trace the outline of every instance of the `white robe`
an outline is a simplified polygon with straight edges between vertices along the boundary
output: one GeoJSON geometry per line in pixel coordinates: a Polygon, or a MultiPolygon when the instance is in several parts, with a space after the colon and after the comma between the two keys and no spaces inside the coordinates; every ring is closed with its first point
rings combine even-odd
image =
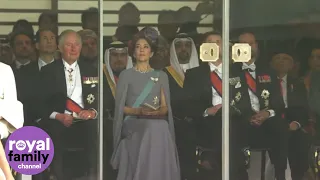
{"type": "Polygon", "coordinates": [[[2,170],[0,168],[0,180],[6,180],[5,176],[2,170]]]}
{"type": "Polygon", "coordinates": [[[0,134],[2,139],[7,138],[9,134],[13,132],[14,130],[22,127],[24,122],[23,106],[22,103],[17,100],[17,95],[15,79],[13,72],[10,66],[7,65],[3,63],[0,63],[0,115],[4,120],[0,120],[0,134]]]}

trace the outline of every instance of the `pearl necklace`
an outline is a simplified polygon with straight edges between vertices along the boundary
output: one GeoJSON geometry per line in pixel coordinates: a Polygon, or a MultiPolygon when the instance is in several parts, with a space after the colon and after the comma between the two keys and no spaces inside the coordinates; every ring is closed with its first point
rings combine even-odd
{"type": "Polygon", "coordinates": [[[135,69],[134,67],[135,71],[142,73],[147,73],[153,70],[152,68],[148,68],[147,70],[143,70],[145,71],[138,69],[135,65],[135,69]]]}

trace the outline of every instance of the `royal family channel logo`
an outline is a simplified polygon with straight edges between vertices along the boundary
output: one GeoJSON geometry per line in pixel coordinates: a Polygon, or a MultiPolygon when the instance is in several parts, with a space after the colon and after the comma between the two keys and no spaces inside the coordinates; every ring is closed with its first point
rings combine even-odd
{"type": "Polygon", "coordinates": [[[30,126],[27,126],[22,128],[18,129],[12,134],[11,134],[7,140],[5,148],[6,156],[9,163],[13,170],[17,171],[19,173],[27,175],[35,175],[40,173],[47,169],[51,163],[54,155],[54,146],[52,141],[50,137],[46,132],[39,128],[30,126]]]}

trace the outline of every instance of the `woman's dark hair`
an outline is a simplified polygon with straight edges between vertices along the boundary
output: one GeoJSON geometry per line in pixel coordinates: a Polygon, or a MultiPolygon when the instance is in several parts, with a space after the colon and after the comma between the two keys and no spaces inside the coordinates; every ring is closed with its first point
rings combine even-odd
{"type": "Polygon", "coordinates": [[[17,21],[16,22],[13,27],[12,32],[20,32],[22,31],[30,35],[34,35],[34,30],[32,24],[28,21],[24,19],[21,19],[17,21]]]}
{"type": "Polygon", "coordinates": [[[133,49],[135,49],[136,44],[139,40],[143,39],[146,40],[149,45],[151,49],[151,51],[155,53],[157,49],[157,44],[154,44],[151,39],[143,35],[138,33],[137,36],[136,34],[133,40],[133,42],[132,46],[133,44],[133,49]]]}
{"type": "Polygon", "coordinates": [[[158,38],[159,36],[158,31],[151,27],[145,27],[134,36],[133,40],[133,44],[134,48],[138,40],[143,39],[145,39],[148,43],[150,45],[151,49],[152,52],[156,53],[158,42],[158,38]]]}
{"type": "Polygon", "coordinates": [[[202,35],[202,40],[201,41],[202,43],[205,42],[205,41],[208,37],[212,35],[216,35],[222,37],[222,34],[220,32],[216,31],[209,31],[211,32],[207,32],[202,35]]]}

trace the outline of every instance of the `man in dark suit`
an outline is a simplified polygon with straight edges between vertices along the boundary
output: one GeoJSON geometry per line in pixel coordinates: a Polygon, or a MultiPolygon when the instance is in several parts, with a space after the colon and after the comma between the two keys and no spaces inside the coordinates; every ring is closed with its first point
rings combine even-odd
{"type": "Polygon", "coordinates": [[[46,127],[55,145],[55,156],[52,165],[52,170],[57,179],[61,180],[68,179],[72,179],[67,174],[62,171],[65,169],[63,162],[63,151],[65,150],[67,143],[79,142],[84,149],[85,153],[76,165],[84,165],[83,169],[77,166],[77,172],[90,173],[95,167],[97,163],[94,154],[97,154],[96,150],[97,130],[97,123],[96,119],[98,114],[96,110],[97,106],[97,92],[98,82],[97,71],[91,66],[82,61],[78,60],[81,50],[82,43],[81,38],[74,30],[67,30],[61,33],[59,41],[59,48],[61,52],[62,60],[57,60],[41,69],[41,88],[42,108],[41,110],[42,118],[39,123],[46,127]]]}
{"type": "Polygon", "coordinates": [[[293,66],[294,61],[292,53],[284,51],[275,52],[272,58],[271,64],[273,68],[277,73],[285,105],[285,112],[284,116],[287,120],[289,125],[289,131],[290,129],[288,144],[288,156],[291,172],[292,180],[301,180],[308,169],[308,159],[310,144],[310,138],[307,133],[303,132],[301,128],[303,128],[308,122],[309,117],[308,114],[308,109],[307,92],[303,82],[301,80],[291,77],[288,73],[293,66]]]}
{"type": "Polygon", "coordinates": [[[275,168],[275,175],[278,180],[285,180],[285,172],[287,165],[287,135],[288,125],[284,118],[282,118],[285,108],[282,96],[280,90],[280,85],[276,75],[270,68],[264,66],[260,66],[257,60],[259,58],[258,53],[258,45],[253,33],[244,33],[239,36],[239,43],[248,43],[251,47],[251,59],[245,63],[235,63],[236,71],[233,73],[245,73],[246,82],[248,86],[248,89],[251,105],[247,108],[251,110],[252,117],[248,119],[252,124],[249,135],[249,145],[252,147],[269,148],[271,153],[271,160],[275,168]]]}
{"type": "Polygon", "coordinates": [[[195,45],[192,39],[186,34],[179,34],[173,41],[170,51],[170,65],[164,69],[168,76],[170,89],[171,103],[174,119],[175,127],[176,141],[179,157],[181,169],[181,175],[183,180],[193,180],[196,172],[196,158],[195,153],[196,149],[195,140],[194,125],[191,119],[185,115],[187,111],[185,106],[188,102],[188,99],[183,89],[186,70],[199,66],[199,61],[198,56],[195,45]]]}
{"type": "Polygon", "coordinates": [[[29,34],[23,31],[16,31],[15,33],[14,31],[10,37],[10,45],[12,48],[15,59],[11,65],[12,70],[13,68],[14,73],[23,66],[24,66],[28,64],[33,60],[34,60],[35,51],[34,46],[34,36],[33,34],[29,34]]]}
{"type": "Polygon", "coordinates": [[[53,62],[54,60],[54,54],[57,48],[57,42],[56,35],[51,30],[47,29],[43,29],[39,31],[36,37],[36,47],[39,52],[39,57],[38,61],[34,61],[18,70],[16,74],[17,87],[18,97],[19,99],[24,105],[25,122],[24,125],[27,126],[31,125],[32,126],[37,126],[36,120],[40,118],[39,109],[40,109],[39,104],[39,95],[40,75],[40,71],[42,67],[53,62]]]}
{"type": "MultiPolygon", "coordinates": [[[[199,146],[212,151],[204,152],[202,155],[201,164],[203,167],[199,179],[210,179],[215,178],[219,180],[222,178],[221,170],[222,146],[222,99],[222,64],[221,49],[220,49],[219,58],[216,62],[204,63],[195,68],[187,70],[185,77],[184,89],[191,98],[190,104],[193,106],[190,109],[190,116],[194,118],[197,122],[197,141],[199,146]]],[[[247,121],[248,115],[249,97],[243,75],[234,76],[231,74],[229,79],[230,83],[230,131],[231,135],[230,142],[230,179],[235,180],[247,180],[248,176],[245,165],[245,158],[243,150],[247,144],[246,141],[247,138],[246,133],[249,122],[247,121]]],[[[223,47],[221,45],[222,39],[219,33],[214,32],[206,35],[206,43],[217,43],[219,47],[223,47]]]]}

